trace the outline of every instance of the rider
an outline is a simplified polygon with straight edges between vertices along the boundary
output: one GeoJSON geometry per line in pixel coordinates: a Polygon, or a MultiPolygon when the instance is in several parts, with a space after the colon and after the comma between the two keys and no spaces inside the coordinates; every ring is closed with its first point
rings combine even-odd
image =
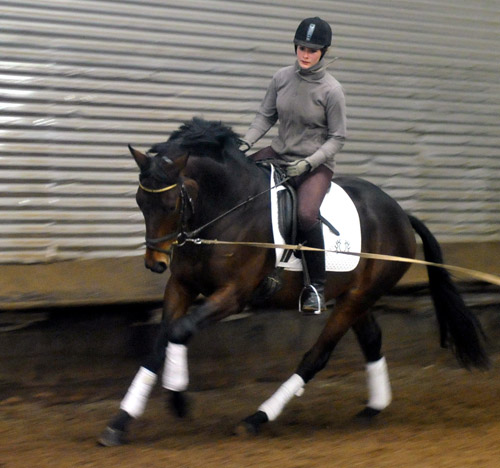
{"type": "MultiPolygon", "coordinates": [[[[298,207],[298,241],[309,247],[324,249],[322,226],[319,217],[320,206],[330,186],[335,164],[335,154],[342,149],[346,135],[346,114],[344,93],[340,83],[327,72],[324,57],[331,43],[332,33],[330,24],[318,17],[304,19],[298,26],[294,39],[296,58],[295,64],[281,69],[274,75],[258,111],[243,140],[247,151],[279,121],[278,135],[272,140],[271,146],[264,148],[250,156],[255,160],[271,158],[283,161],[286,172],[297,191],[298,207]]],[[[325,274],[325,257],[323,252],[303,251],[312,287],[304,291],[302,309],[307,313],[326,311],[324,296],[325,274]]]]}

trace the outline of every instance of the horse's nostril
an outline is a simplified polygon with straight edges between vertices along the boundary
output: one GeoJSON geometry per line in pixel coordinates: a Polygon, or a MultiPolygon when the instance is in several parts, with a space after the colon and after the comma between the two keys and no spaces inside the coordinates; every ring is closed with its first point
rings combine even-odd
{"type": "Polygon", "coordinates": [[[146,258],[145,263],[146,268],[156,273],[163,273],[167,268],[167,263],[163,261],[149,261],[146,258]]]}
{"type": "Polygon", "coordinates": [[[163,273],[167,268],[167,264],[164,262],[155,262],[152,267],[151,270],[156,273],[163,273]]]}

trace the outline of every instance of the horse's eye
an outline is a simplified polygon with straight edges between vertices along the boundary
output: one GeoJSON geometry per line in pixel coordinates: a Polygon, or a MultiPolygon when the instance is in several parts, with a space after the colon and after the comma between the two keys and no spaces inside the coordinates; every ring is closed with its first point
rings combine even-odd
{"type": "Polygon", "coordinates": [[[177,202],[176,200],[172,200],[171,197],[166,197],[161,205],[163,211],[169,213],[171,213],[175,211],[177,206],[177,202]]]}

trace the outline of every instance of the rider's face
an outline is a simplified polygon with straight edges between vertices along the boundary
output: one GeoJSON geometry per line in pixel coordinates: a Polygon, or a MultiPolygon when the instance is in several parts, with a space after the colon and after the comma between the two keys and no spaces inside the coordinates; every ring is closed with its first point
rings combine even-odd
{"type": "Polygon", "coordinates": [[[301,68],[306,69],[310,68],[319,62],[321,58],[321,49],[313,49],[303,46],[298,45],[297,50],[297,57],[299,64],[301,68]]]}

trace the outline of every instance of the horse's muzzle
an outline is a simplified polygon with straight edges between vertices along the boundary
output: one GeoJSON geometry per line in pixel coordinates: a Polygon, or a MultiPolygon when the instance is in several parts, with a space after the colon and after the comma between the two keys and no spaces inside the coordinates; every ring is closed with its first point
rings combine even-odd
{"type": "Polygon", "coordinates": [[[159,252],[152,250],[148,248],[145,255],[145,267],[154,272],[159,274],[164,273],[167,269],[169,265],[170,261],[170,257],[167,253],[163,252],[159,252]]]}
{"type": "Polygon", "coordinates": [[[166,262],[155,262],[152,264],[147,263],[149,262],[145,262],[146,268],[147,268],[156,273],[160,274],[166,271],[166,270],[168,266],[166,262]]]}

